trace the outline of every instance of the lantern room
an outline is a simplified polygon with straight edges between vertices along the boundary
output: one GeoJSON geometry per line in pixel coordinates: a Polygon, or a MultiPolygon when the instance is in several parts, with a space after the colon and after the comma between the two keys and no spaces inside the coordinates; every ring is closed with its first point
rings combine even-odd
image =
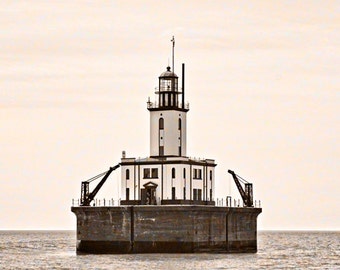
{"type": "Polygon", "coordinates": [[[158,90],[160,91],[156,91],[156,94],[158,94],[158,101],[159,107],[163,108],[172,107],[177,107],[179,106],[178,97],[179,94],[183,93],[179,92],[178,85],[178,76],[173,72],[172,72],[170,67],[168,66],[166,71],[162,73],[159,77],[159,85],[158,90]]]}

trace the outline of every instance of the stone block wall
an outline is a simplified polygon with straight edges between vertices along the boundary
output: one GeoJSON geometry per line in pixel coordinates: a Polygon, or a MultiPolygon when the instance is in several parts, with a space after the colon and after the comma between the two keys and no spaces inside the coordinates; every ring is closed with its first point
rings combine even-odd
{"type": "Polygon", "coordinates": [[[109,207],[72,207],[72,211],[77,215],[77,251],[88,253],[160,253],[164,252],[169,253],[174,252],[178,253],[197,252],[257,252],[257,215],[262,212],[260,208],[234,208],[210,206],[195,206],[191,205],[183,206],[165,205],[163,206],[131,206],[109,207]]]}

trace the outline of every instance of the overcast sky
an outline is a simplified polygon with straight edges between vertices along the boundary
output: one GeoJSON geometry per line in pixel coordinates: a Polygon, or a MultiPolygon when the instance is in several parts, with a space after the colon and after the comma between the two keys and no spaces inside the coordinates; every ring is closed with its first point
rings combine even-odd
{"type": "MultiPolygon", "coordinates": [[[[263,212],[258,219],[258,229],[340,229],[339,117],[340,113],[339,1],[239,1],[0,1],[0,177],[0,229],[76,229],[76,219],[70,210],[72,198],[79,198],[81,182],[104,171],[120,161],[121,151],[125,149],[128,157],[145,157],[149,155],[149,113],[146,108],[147,97],[154,99],[154,89],[171,56],[171,36],[176,36],[175,71],[180,75],[181,62],[186,64],[186,99],[191,103],[188,118],[188,156],[215,159],[218,165],[216,169],[217,193],[219,197],[230,195],[236,197],[238,193],[227,170],[231,169],[254,184],[254,197],[262,202],[263,212]]],[[[119,173],[114,172],[98,197],[118,197],[117,187],[113,184],[119,181],[119,173]]]]}

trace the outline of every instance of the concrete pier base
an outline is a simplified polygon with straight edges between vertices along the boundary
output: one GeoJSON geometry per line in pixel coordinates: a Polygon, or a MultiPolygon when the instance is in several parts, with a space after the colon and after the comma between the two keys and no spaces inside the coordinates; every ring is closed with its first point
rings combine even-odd
{"type": "Polygon", "coordinates": [[[131,253],[191,253],[202,252],[225,253],[257,252],[257,217],[261,212],[262,208],[242,208],[207,206],[182,205],[136,206],[96,207],[71,207],[77,218],[77,253],[116,253],[120,254],[131,253]]]}

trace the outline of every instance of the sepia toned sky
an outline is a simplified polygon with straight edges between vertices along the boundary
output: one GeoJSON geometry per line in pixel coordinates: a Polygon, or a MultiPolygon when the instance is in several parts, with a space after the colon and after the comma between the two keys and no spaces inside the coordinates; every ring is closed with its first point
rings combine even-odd
{"type": "MultiPolygon", "coordinates": [[[[145,157],[149,155],[149,113],[146,108],[147,97],[154,99],[154,90],[159,76],[165,69],[171,59],[171,37],[175,35],[175,72],[180,75],[181,62],[186,64],[186,100],[191,104],[188,116],[188,156],[216,159],[217,197],[231,195],[237,198],[238,193],[227,170],[231,169],[254,184],[254,198],[261,201],[263,212],[258,219],[258,229],[340,230],[340,179],[339,166],[340,66],[339,47],[340,1],[297,1],[82,1],[5,1],[0,2],[0,229],[76,229],[76,219],[70,210],[72,198],[79,198],[81,182],[106,170],[120,161],[121,151],[125,149],[128,157],[145,157]]],[[[118,198],[119,172],[114,172],[97,197],[118,198]]]]}

